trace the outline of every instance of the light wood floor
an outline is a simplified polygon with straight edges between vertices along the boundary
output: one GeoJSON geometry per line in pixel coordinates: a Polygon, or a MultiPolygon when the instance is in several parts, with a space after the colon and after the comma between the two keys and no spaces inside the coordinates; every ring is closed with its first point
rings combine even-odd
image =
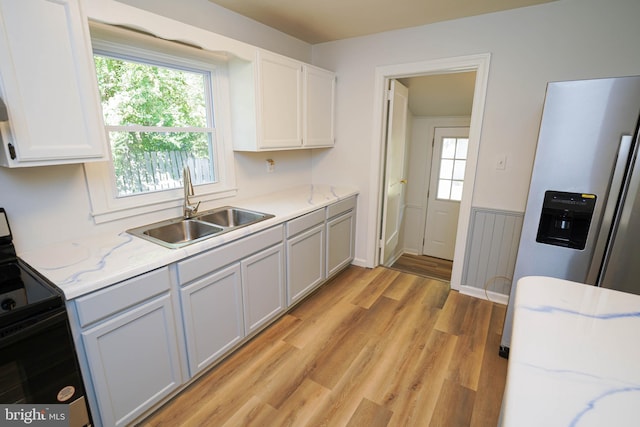
{"type": "Polygon", "coordinates": [[[148,426],[324,426],[374,427],[393,426],[496,427],[505,382],[507,361],[497,356],[505,307],[449,291],[446,283],[380,267],[372,270],[352,266],[205,375],[144,422],[148,426]]]}
{"type": "Polygon", "coordinates": [[[446,281],[451,281],[452,261],[423,255],[403,254],[395,261],[391,268],[401,271],[446,281]]]}

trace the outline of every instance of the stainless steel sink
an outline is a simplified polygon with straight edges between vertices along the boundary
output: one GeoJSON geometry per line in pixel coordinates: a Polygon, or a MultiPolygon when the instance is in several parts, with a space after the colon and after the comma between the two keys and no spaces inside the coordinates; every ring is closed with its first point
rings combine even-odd
{"type": "Polygon", "coordinates": [[[214,236],[259,222],[274,217],[274,215],[227,206],[204,212],[191,219],[176,218],[127,230],[128,233],[161,245],[170,248],[177,248],[205,240],[214,236]]]}
{"type": "Polygon", "coordinates": [[[195,216],[198,220],[217,225],[225,228],[245,226],[273,217],[273,215],[227,206],[227,207],[220,208],[195,216]]]}
{"type": "Polygon", "coordinates": [[[176,248],[200,241],[225,231],[221,227],[195,220],[178,218],[128,230],[126,232],[170,248],[176,248]]]}

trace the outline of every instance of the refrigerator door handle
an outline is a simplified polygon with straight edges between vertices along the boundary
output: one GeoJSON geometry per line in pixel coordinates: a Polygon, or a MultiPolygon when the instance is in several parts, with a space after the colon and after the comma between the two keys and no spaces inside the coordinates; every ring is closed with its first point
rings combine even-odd
{"type": "Polygon", "coordinates": [[[633,137],[630,135],[623,135],[620,142],[616,161],[606,203],[593,254],[591,263],[587,277],[586,283],[594,285],[597,285],[603,264],[615,217],[616,210],[623,185],[627,164],[630,156],[633,137]]]}

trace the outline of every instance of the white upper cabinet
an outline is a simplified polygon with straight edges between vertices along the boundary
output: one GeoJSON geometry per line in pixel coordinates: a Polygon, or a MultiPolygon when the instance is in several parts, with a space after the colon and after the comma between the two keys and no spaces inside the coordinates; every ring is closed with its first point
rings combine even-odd
{"type": "Polygon", "coordinates": [[[11,167],[75,163],[108,159],[106,138],[102,118],[87,21],[77,0],[32,0],[26,1],[0,0],[0,95],[8,109],[9,120],[0,123],[1,140],[0,165],[11,167]]]}
{"type": "Polygon", "coordinates": [[[258,50],[255,63],[238,60],[230,61],[231,100],[234,149],[238,151],[264,151],[330,147],[334,145],[335,74],[331,72],[270,52],[258,50]]]}
{"type": "Polygon", "coordinates": [[[336,79],[334,73],[309,65],[305,65],[304,70],[304,106],[303,145],[307,147],[329,147],[334,145],[334,122],[335,114],[334,110],[335,100],[335,83],[336,79]]]}
{"type": "Polygon", "coordinates": [[[259,111],[258,118],[261,131],[261,141],[260,148],[266,149],[299,148],[302,144],[302,87],[303,68],[300,62],[278,55],[271,54],[267,52],[258,52],[258,105],[259,111]]]}

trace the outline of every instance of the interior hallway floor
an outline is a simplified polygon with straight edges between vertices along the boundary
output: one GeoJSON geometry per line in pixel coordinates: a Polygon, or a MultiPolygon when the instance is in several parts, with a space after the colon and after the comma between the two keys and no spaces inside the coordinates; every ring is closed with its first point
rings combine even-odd
{"type": "Polygon", "coordinates": [[[411,273],[425,277],[434,278],[440,280],[447,281],[451,281],[452,261],[423,255],[403,254],[393,264],[390,268],[409,273],[411,273]]]}

